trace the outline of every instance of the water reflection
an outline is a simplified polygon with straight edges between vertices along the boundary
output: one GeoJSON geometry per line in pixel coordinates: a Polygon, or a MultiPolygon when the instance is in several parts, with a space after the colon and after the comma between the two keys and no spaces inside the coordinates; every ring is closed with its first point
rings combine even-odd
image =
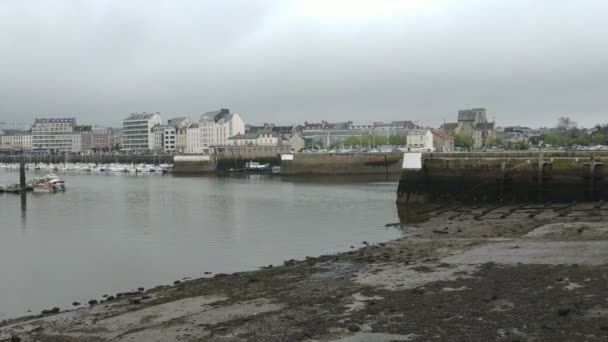
{"type": "Polygon", "coordinates": [[[414,204],[410,203],[408,204],[397,204],[397,208],[399,219],[402,224],[415,223],[421,223],[429,220],[434,209],[438,208],[436,205],[422,204],[414,204]]]}
{"type": "Polygon", "coordinates": [[[21,195],[21,202],[20,200],[21,206],[21,220],[22,228],[24,229],[26,228],[27,220],[27,193],[25,192],[21,192],[20,197],[21,195]]]}

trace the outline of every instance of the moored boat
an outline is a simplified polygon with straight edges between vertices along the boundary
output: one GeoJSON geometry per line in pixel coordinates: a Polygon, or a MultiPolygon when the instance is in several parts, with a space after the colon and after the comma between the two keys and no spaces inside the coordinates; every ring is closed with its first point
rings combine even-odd
{"type": "Polygon", "coordinates": [[[32,185],[34,192],[48,192],[52,193],[61,192],[65,192],[66,188],[65,185],[65,181],[59,179],[56,175],[52,174],[47,174],[46,176],[33,179],[32,185]]]}

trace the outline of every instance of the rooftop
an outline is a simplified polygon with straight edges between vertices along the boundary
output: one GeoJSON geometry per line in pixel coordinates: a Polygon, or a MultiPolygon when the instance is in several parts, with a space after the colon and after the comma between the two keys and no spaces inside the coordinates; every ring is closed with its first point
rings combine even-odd
{"type": "Polygon", "coordinates": [[[160,115],[160,112],[150,113],[144,112],[142,113],[130,113],[130,115],[124,120],[147,120],[152,118],[152,117],[156,115],[160,115]]]}
{"type": "Polygon", "coordinates": [[[75,124],[77,119],[73,118],[36,118],[34,124],[45,123],[66,123],[75,124]]]}

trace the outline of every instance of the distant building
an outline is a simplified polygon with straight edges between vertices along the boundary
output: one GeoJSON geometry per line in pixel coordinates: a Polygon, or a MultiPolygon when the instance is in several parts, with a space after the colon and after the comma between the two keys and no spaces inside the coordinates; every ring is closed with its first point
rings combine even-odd
{"type": "Polygon", "coordinates": [[[31,132],[13,131],[8,130],[1,132],[4,134],[0,136],[0,149],[6,150],[17,151],[27,151],[31,150],[32,146],[32,137],[31,132]]]}
{"type": "Polygon", "coordinates": [[[208,112],[200,116],[199,121],[197,125],[191,125],[187,132],[187,142],[188,146],[186,150],[190,153],[204,153],[206,154],[211,152],[211,147],[218,146],[225,146],[229,144],[229,138],[239,134],[245,133],[245,125],[242,119],[238,113],[232,113],[227,109],[221,109],[217,111],[208,112]]]}
{"type": "Polygon", "coordinates": [[[415,129],[408,132],[407,137],[407,147],[410,149],[424,150],[429,151],[433,151],[434,148],[433,143],[433,135],[431,129],[415,129]]]}
{"type": "Polygon", "coordinates": [[[195,154],[199,154],[203,153],[203,143],[201,137],[201,131],[198,123],[194,123],[189,127],[187,129],[187,144],[186,153],[195,154]]]}
{"type": "Polygon", "coordinates": [[[436,130],[431,130],[432,134],[433,144],[433,150],[439,152],[454,152],[454,140],[447,132],[436,130]]]}
{"type": "Polygon", "coordinates": [[[155,148],[155,137],[152,128],[162,124],[161,116],[159,112],[153,113],[142,113],[131,113],[128,117],[123,120],[122,141],[122,148],[129,151],[144,152],[156,149],[155,148]]]}
{"type": "Polygon", "coordinates": [[[112,133],[110,129],[102,127],[92,127],[92,149],[95,151],[100,151],[107,152],[111,150],[113,145],[112,133]]]}
{"type": "Polygon", "coordinates": [[[178,153],[184,153],[186,148],[187,142],[187,129],[192,123],[191,119],[186,117],[177,117],[169,120],[164,132],[163,139],[163,148],[165,153],[173,154],[178,153]]]}
{"type": "Polygon", "coordinates": [[[164,149],[164,133],[167,126],[161,125],[157,125],[151,128],[151,135],[153,139],[150,150],[156,153],[162,153],[164,149]]]}
{"type": "Polygon", "coordinates": [[[69,152],[72,150],[74,130],[76,125],[76,118],[36,118],[32,128],[32,150],[49,153],[62,153],[69,152]]]}
{"type": "Polygon", "coordinates": [[[267,123],[262,126],[246,126],[246,134],[255,134],[263,132],[271,132],[278,135],[282,140],[284,145],[289,144],[294,151],[301,151],[305,146],[305,142],[304,138],[302,134],[302,126],[279,126],[272,124],[267,123]]]}
{"type": "Polygon", "coordinates": [[[418,128],[418,125],[411,121],[392,121],[389,123],[380,122],[366,123],[353,123],[352,121],[333,123],[323,121],[320,123],[305,123],[301,130],[303,139],[305,139],[307,145],[311,148],[323,148],[328,149],[336,145],[342,145],[345,140],[352,137],[362,137],[368,135],[379,135],[388,138],[395,135],[402,136],[406,136],[409,131],[418,128]]]}
{"type": "Polygon", "coordinates": [[[441,126],[442,130],[452,135],[458,134],[473,137],[473,148],[480,148],[491,145],[496,140],[496,135],[495,122],[487,122],[487,113],[485,108],[472,108],[474,109],[458,110],[458,122],[454,123],[447,123],[441,126]]]}

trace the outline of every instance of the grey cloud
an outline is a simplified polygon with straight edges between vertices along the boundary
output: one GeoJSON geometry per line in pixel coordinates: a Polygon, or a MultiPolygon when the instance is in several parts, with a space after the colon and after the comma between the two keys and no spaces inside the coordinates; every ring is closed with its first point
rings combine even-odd
{"type": "Polygon", "coordinates": [[[608,51],[604,42],[608,29],[605,19],[608,7],[604,1],[582,1],[574,3],[562,1],[430,1],[431,5],[392,11],[381,16],[347,18],[309,15],[300,11],[298,1],[97,1],[89,2],[56,0],[32,2],[8,1],[0,3],[0,121],[31,121],[35,116],[74,115],[84,122],[117,125],[126,113],[141,110],[193,116],[222,105],[242,113],[248,122],[298,123],[307,120],[376,120],[411,119],[434,125],[454,119],[458,108],[484,105],[500,124],[553,125],[557,116],[570,115],[586,126],[605,120],[608,71],[604,66],[608,51]]]}

